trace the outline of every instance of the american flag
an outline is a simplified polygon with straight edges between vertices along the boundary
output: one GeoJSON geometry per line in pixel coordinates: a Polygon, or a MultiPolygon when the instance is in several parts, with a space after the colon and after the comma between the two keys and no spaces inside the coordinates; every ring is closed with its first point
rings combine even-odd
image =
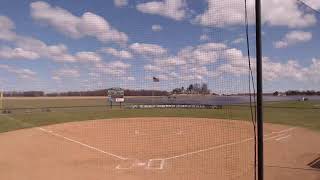
{"type": "Polygon", "coordinates": [[[159,78],[155,77],[153,77],[153,82],[160,82],[159,78]]]}

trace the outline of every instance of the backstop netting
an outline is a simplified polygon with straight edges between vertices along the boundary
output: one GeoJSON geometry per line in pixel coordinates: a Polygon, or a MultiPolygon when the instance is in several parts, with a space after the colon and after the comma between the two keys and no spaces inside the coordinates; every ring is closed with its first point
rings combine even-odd
{"type": "MultiPolygon", "coordinates": [[[[0,179],[187,179],[256,179],[256,151],[255,70],[256,72],[254,0],[205,0],[201,1],[181,0],[126,0],[78,2],[68,1],[12,1],[2,0],[0,4],[0,110],[0,173],[0,179]]],[[[320,179],[319,170],[319,79],[318,36],[319,3],[315,0],[262,1],[263,47],[264,116],[265,170],[265,179],[320,179]]]]}
{"type": "MultiPolygon", "coordinates": [[[[59,179],[63,180],[82,179],[112,179],[123,180],[146,179],[190,180],[229,179],[256,179],[256,122],[255,41],[254,0],[205,0],[201,1],[181,0],[117,0],[111,1],[95,0],[88,2],[60,1],[12,2],[6,1],[0,2],[0,61],[0,79],[3,95],[1,99],[0,132],[0,179],[27,179],[38,180],[59,179]]],[[[282,133],[287,131],[287,127],[265,124],[268,133],[265,137],[271,140],[279,138],[282,133]]]]}
{"type": "MultiPolygon", "coordinates": [[[[289,5],[295,9],[287,8],[287,13],[293,26],[289,27],[284,27],[285,31],[279,31],[279,29],[265,27],[264,53],[266,57],[264,61],[264,92],[270,94],[264,96],[264,154],[265,158],[264,167],[266,180],[281,179],[319,179],[320,175],[319,170],[320,166],[319,123],[320,108],[319,103],[319,69],[319,53],[313,50],[319,42],[319,1],[299,0],[285,2],[288,8],[289,5]],[[303,18],[308,16],[313,20],[299,28],[298,22],[302,20],[308,22],[303,18]],[[299,12],[302,16],[295,16],[291,14],[299,12]],[[280,130],[277,134],[273,133],[275,128],[280,130]],[[272,48],[272,53],[269,52],[268,48],[272,48]],[[272,44],[266,39],[272,39],[272,44]],[[292,42],[296,38],[301,40],[292,42]],[[273,38],[274,35],[280,38],[273,38]]],[[[269,14],[275,13],[275,9],[270,9],[269,14]]],[[[289,18],[287,23],[282,24],[285,26],[289,25],[289,18]]],[[[279,3],[277,7],[282,7],[279,3]]]]}

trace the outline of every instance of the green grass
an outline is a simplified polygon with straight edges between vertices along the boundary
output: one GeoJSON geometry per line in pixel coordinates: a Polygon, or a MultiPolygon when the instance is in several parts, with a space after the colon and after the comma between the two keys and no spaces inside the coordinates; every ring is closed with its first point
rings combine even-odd
{"type": "Polygon", "coordinates": [[[320,108],[320,101],[285,101],[281,102],[267,102],[263,104],[267,107],[277,107],[284,108],[282,107],[297,108],[320,108]]]}
{"type": "MultiPolygon", "coordinates": [[[[102,99],[17,99],[12,99],[10,100],[6,100],[5,105],[10,108],[30,108],[53,107],[76,106],[102,106],[100,107],[81,107],[59,108],[51,108],[51,112],[42,112],[41,109],[33,109],[27,110],[23,109],[17,110],[13,110],[11,114],[7,115],[0,115],[0,132],[5,132],[25,128],[61,123],[75,121],[81,121],[97,119],[123,118],[132,117],[186,117],[209,118],[234,119],[237,120],[250,120],[250,109],[246,106],[225,106],[222,110],[200,109],[121,109],[117,108],[111,109],[106,106],[101,107],[106,104],[106,100],[102,99]]],[[[264,108],[265,122],[289,125],[304,127],[320,131],[320,109],[310,109],[313,108],[319,108],[320,101],[299,102],[291,101],[286,102],[275,102],[265,103],[266,107],[264,108]]]]}
{"type": "Polygon", "coordinates": [[[21,98],[19,99],[6,99],[4,102],[4,106],[7,108],[31,108],[52,107],[63,107],[84,106],[101,106],[106,105],[107,101],[105,98],[101,98],[75,99],[44,99],[38,98],[32,99],[28,98],[28,99],[21,98]]]}

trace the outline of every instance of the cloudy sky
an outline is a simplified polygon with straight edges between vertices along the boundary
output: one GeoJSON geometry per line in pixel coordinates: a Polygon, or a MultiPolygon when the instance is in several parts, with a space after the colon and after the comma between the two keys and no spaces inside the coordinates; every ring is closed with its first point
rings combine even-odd
{"type": "MultiPolygon", "coordinates": [[[[84,90],[117,87],[141,89],[149,89],[153,88],[169,90],[179,86],[186,86],[190,83],[207,83],[213,91],[220,93],[245,92],[248,88],[248,57],[246,48],[244,20],[244,0],[204,0],[200,1],[188,0],[55,0],[48,1],[13,0],[0,0],[0,88],[7,90],[38,90],[51,91],[84,90]],[[153,76],[159,77],[161,83],[152,83],[153,76]]],[[[264,0],[262,4],[263,34],[263,47],[264,85],[265,91],[296,89],[320,89],[320,15],[296,0],[264,0]]],[[[254,69],[255,61],[254,0],[248,0],[249,36],[251,47],[251,58],[254,69]]],[[[314,9],[320,10],[320,0],[303,0],[314,9]]]]}

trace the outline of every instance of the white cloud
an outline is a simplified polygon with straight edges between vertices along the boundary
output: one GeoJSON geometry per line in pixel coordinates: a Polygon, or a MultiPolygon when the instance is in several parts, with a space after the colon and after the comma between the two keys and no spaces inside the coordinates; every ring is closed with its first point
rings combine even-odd
{"type": "MultiPolygon", "coordinates": [[[[311,65],[303,67],[297,60],[280,60],[282,61],[272,59],[268,57],[263,57],[263,80],[268,81],[284,80],[286,81],[290,80],[297,81],[311,81],[320,82],[319,74],[320,66],[320,60],[313,59],[311,65]]],[[[225,73],[229,75],[232,74],[237,76],[244,75],[248,75],[248,66],[247,62],[243,59],[241,63],[236,64],[232,62],[221,65],[215,72],[216,77],[225,73]]],[[[255,73],[256,67],[255,58],[252,58],[252,68],[255,73]]],[[[247,57],[242,57],[245,58],[247,57]]]]}
{"type": "Polygon", "coordinates": [[[15,48],[13,49],[9,47],[2,47],[4,48],[0,48],[0,59],[27,59],[31,60],[38,59],[40,56],[36,53],[32,51],[28,51],[21,48],[15,48]]]}
{"type": "Polygon", "coordinates": [[[121,76],[128,75],[128,70],[131,66],[130,64],[124,63],[120,61],[111,61],[113,62],[103,63],[105,62],[97,63],[94,68],[93,71],[98,73],[101,74],[101,73],[113,76],[121,76]]]}
{"type": "Polygon", "coordinates": [[[136,7],[138,11],[145,13],[163,16],[169,18],[176,20],[181,20],[185,18],[187,14],[187,5],[186,0],[165,0],[161,1],[154,1],[138,4],[136,7]]]}
{"type": "Polygon", "coordinates": [[[108,42],[125,43],[129,40],[126,34],[117,30],[110,25],[104,18],[100,16],[90,12],[85,13],[80,17],[74,15],[68,11],[59,7],[54,7],[47,3],[42,1],[30,3],[31,11],[31,15],[33,19],[54,28],[60,32],[70,37],[75,38],[81,38],[87,36],[95,37],[102,42],[108,42]]]}
{"type": "Polygon", "coordinates": [[[96,79],[100,77],[100,74],[97,72],[89,72],[88,75],[92,77],[94,79],[96,79]]]}
{"type": "Polygon", "coordinates": [[[14,42],[16,46],[30,52],[31,53],[32,52],[38,55],[38,57],[36,58],[43,57],[59,62],[68,62],[72,63],[79,62],[98,62],[102,60],[102,59],[99,54],[98,54],[94,52],[84,51],[78,52],[73,55],[68,52],[68,48],[63,44],[52,45],[48,45],[45,43],[39,40],[33,38],[20,36],[17,36],[16,41],[14,42]]]}
{"type": "Polygon", "coordinates": [[[114,5],[117,7],[123,7],[128,5],[128,0],[114,0],[114,5]]]}
{"type": "MultiPolygon", "coordinates": [[[[316,24],[316,19],[313,13],[305,12],[299,6],[299,2],[290,0],[269,0],[267,1],[262,1],[262,22],[271,26],[286,26],[292,28],[301,28],[310,26],[316,24]]],[[[244,21],[244,1],[234,0],[223,1],[217,0],[207,0],[208,4],[208,7],[203,14],[198,15],[193,21],[204,26],[217,27],[222,27],[238,25],[243,25],[244,21]]],[[[255,5],[254,0],[248,0],[249,22],[250,24],[254,24],[254,7],[255,5]]]]}
{"type": "Polygon", "coordinates": [[[153,44],[137,43],[135,43],[130,45],[130,49],[134,51],[135,53],[146,56],[161,56],[167,54],[167,49],[166,49],[159,45],[153,44]]]}
{"type": "Polygon", "coordinates": [[[262,9],[262,18],[265,23],[270,25],[273,26],[286,26],[292,28],[301,28],[310,26],[315,24],[316,22],[316,18],[313,13],[305,12],[303,9],[299,8],[299,2],[297,1],[285,0],[280,1],[276,0],[272,0],[268,1],[262,1],[262,7],[266,7],[262,9]],[[286,14],[285,16],[282,14],[286,14]]]}
{"type": "Polygon", "coordinates": [[[115,61],[111,62],[107,64],[110,68],[121,69],[127,69],[132,65],[125,63],[124,63],[120,61],[115,61]]]}
{"type": "Polygon", "coordinates": [[[163,29],[161,25],[155,24],[156,25],[152,25],[152,30],[155,32],[163,31],[161,30],[163,29]]]}
{"type": "Polygon", "coordinates": [[[76,60],[74,56],[68,53],[68,48],[63,44],[52,45],[48,45],[45,43],[37,39],[31,38],[32,37],[17,36],[15,41],[13,43],[19,48],[21,48],[28,51],[31,51],[39,55],[39,56],[54,60],[54,61],[67,62],[75,62],[76,60]]]}
{"type": "Polygon", "coordinates": [[[294,60],[289,60],[284,63],[277,62],[273,61],[266,57],[264,57],[263,62],[263,68],[264,66],[263,73],[264,79],[270,81],[275,80],[279,80],[287,79],[302,82],[309,82],[318,84],[320,81],[320,59],[314,58],[312,59],[310,64],[306,66],[302,66],[298,61],[294,60]]]}
{"type": "Polygon", "coordinates": [[[144,66],[144,70],[154,72],[161,72],[162,70],[162,68],[158,66],[149,64],[145,65],[144,66]]]}
{"type": "MultiPolygon", "coordinates": [[[[308,67],[302,67],[297,61],[291,60],[281,62],[271,59],[268,57],[263,57],[263,79],[267,81],[284,80],[289,80],[300,81],[306,79],[306,72],[308,72],[308,67]]],[[[214,77],[219,77],[227,75],[232,75],[237,76],[248,75],[248,62],[246,61],[247,57],[238,55],[236,56],[233,55],[228,58],[237,57],[237,59],[230,59],[225,62],[219,66],[210,74],[214,77]]],[[[255,63],[255,58],[252,58],[252,66],[254,73],[256,68],[255,63]]],[[[233,50],[235,52],[239,50],[233,50]]]]}
{"type": "Polygon", "coordinates": [[[218,60],[219,54],[216,52],[219,51],[223,50],[228,47],[224,44],[220,43],[207,43],[205,44],[199,45],[195,47],[191,47],[183,48],[178,54],[179,57],[189,61],[190,63],[203,65],[206,64],[210,64],[215,62],[218,60]]]}
{"type": "Polygon", "coordinates": [[[246,41],[247,40],[243,37],[240,37],[235,39],[230,43],[233,44],[239,44],[246,41]]]}
{"type": "Polygon", "coordinates": [[[23,79],[36,79],[36,77],[37,73],[29,69],[23,68],[19,68],[7,65],[1,64],[0,65],[0,69],[5,70],[10,73],[11,73],[15,74],[18,78],[23,79]]]}
{"type": "Polygon", "coordinates": [[[304,0],[305,3],[314,9],[319,10],[320,10],[320,1],[318,0],[304,0]]]}
{"type": "Polygon", "coordinates": [[[225,44],[219,43],[206,43],[193,47],[191,46],[183,48],[174,56],[173,55],[162,57],[157,57],[153,59],[153,64],[149,64],[144,66],[145,71],[157,74],[157,76],[161,77],[167,80],[179,79],[183,81],[197,80],[202,81],[206,78],[215,74],[212,70],[208,70],[207,66],[211,66],[218,62],[218,60],[220,65],[224,60],[224,63],[230,63],[236,67],[242,65],[238,62],[232,60],[238,57],[238,61],[245,61],[244,57],[240,50],[232,49],[228,48],[225,44]],[[171,74],[174,73],[175,75],[171,74]]]}
{"type": "Polygon", "coordinates": [[[92,78],[90,79],[99,82],[101,82],[101,86],[107,84],[111,82],[118,83],[125,83],[121,85],[126,86],[129,81],[135,81],[135,77],[131,75],[129,70],[130,70],[131,65],[120,61],[112,61],[110,62],[104,62],[96,63],[94,67],[89,68],[90,73],[89,71],[88,75],[92,78]],[[100,81],[103,80],[105,80],[104,81],[100,81]]]}
{"type": "Polygon", "coordinates": [[[16,35],[13,31],[15,29],[15,25],[8,17],[4,16],[0,16],[0,40],[11,41],[15,39],[16,35]]]}
{"type": "Polygon", "coordinates": [[[148,64],[144,66],[145,71],[155,72],[159,72],[164,73],[183,68],[188,68],[184,70],[184,73],[188,69],[200,66],[209,65],[215,63],[221,57],[221,52],[224,51],[228,47],[224,44],[220,43],[208,43],[200,45],[194,47],[190,46],[182,49],[176,54],[178,55],[173,55],[158,57],[154,57],[153,60],[153,64],[148,64]]]}
{"type": "Polygon", "coordinates": [[[15,25],[8,17],[4,16],[0,16],[0,28],[1,26],[0,30],[2,31],[6,30],[10,30],[15,29],[15,25]]]}
{"type": "Polygon", "coordinates": [[[97,53],[93,52],[82,51],[84,52],[80,52],[76,53],[75,57],[78,61],[83,62],[96,62],[94,63],[101,61],[102,59],[97,53]]]}
{"type": "MultiPolygon", "coordinates": [[[[5,59],[39,59],[40,57],[45,58],[59,62],[68,62],[72,63],[79,62],[98,62],[102,60],[102,58],[99,54],[95,52],[85,51],[78,52],[74,54],[70,54],[66,45],[62,44],[49,45],[42,41],[31,37],[23,36],[19,35],[12,31],[12,27],[14,27],[14,23],[10,19],[6,17],[2,17],[0,20],[0,24],[7,24],[6,29],[7,33],[14,35],[9,39],[5,39],[0,36],[0,40],[6,41],[12,43],[16,48],[12,48],[6,47],[0,48],[0,58],[5,59]]],[[[1,29],[0,32],[1,35],[1,29]]]]}
{"type": "Polygon", "coordinates": [[[309,41],[312,39],[312,34],[311,32],[299,31],[291,31],[286,34],[283,39],[274,43],[274,47],[279,48],[285,48],[291,45],[292,45],[309,41]]]}
{"type": "Polygon", "coordinates": [[[42,57],[44,57],[58,61],[62,61],[73,62],[75,61],[74,57],[68,53],[68,50],[66,46],[62,44],[53,45],[49,45],[37,39],[31,37],[23,36],[17,34],[13,31],[15,26],[13,22],[9,18],[4,16],[0,16],[0,25],[5,28],[0,28],[0,40],[9,42],[17,47],[6,49],[8,53],[2,52],[2,57],[13,58],[18,58],[26,57],[23,59],[36,59],[42,57]]]}
{"type": "Polygon", "coordinates": [[[57,80],[62,80],[66,78],[76,78],[80,77],[80,73],[77,69],[69,68],[63,68],[58,70],[53,73],[52,79],[57,80]]]}
{"type": "Polygon", "coordinates": [[[312,61],[312,63],[306,71],[305,69],[305,74],[304,76],[306,80],[319,84],[320,82],[320,59],[313,58],[312,61]]]}
{"type": "Polygon", "coordinates": [[[155,61],[154,61],[156,65],[166,69],[170,69],[172,67],[183,65],[184,65],[186,64],[186,60],[182,58],[175,56],[170,56],[168,57],[155,59],[155,61]]]}
{"type": "MultiPolygon", "coordinates": [[[[266,81],[293,81],[303,82],[301,81],[320,83],[320,59],[315,59],[317,58],[312,59],[312,63],[306,66],[302,66],[297,60],[275,60],[268,57],[263,57],[263,79],[266,81]]],[[[214,71],[208,72],[208,76],[219,77],[227,75],[232,75],[237,76],[248,75],[248,64],[246,56],[241,57],[237,54],[238,58],[232,60],[230,59],[225,62],[217,67],[214,71]]],[[[255,58],[251,58],[252,60],[252,64],[253,72],[255,72],[256,68],[255,58]]]]}
{"type": "Polygon", "coordinates": [[[127,77],[124,79],[131,81],[135,81],[135,77],[131,76],[127,77]]]}
{"type": "MultiPolygon", "coordinates": [[[[186,47],[180,50],[175,56],[171,55],[159,58],[157,57],[153,59],[152,63],[145,65],[144,70],[152,75],[159,77],[162,77],[162,80],[201,81],[206,81],[207,78],[213,78],[229,76],[233,76],[238,77],[247,76],[249,72],[248,65],[248,57],[239,49],[229,47],[221,43],[207,43],[192,47],[186,47]]],[[[263,57],[263,77],[265,81],[286,80],[300,81],[309,80],[320,82],[320,60],[314,59],[313,60],[311,65],[304,67],[295,60],[290,60],[286,61],[284,60],[278,61],[267,57],[263,57]]],[[[255,58],[251,57],[251,60],[253,71],[255,71],[255,58]]]]}
{"type": "Polygon", "coordinates": [[[270,80],[268,81],[275,80],[285,78],[291,78],[297,80],[301,80],[303,77],[303,73],[302,68],[296,61],[290,60],[285,63],[275,62],[271,60],[267,57],[264,57],[263,60],[263,76],[265,80],[270,80]]]}
{"type": "Polygon", "coordinates": [[[199,39],[201,40],[199,41],[208,41],[210,39],[208,35],[206,34],[202,34],[199,39]]]}
{"type": "Polygon", "coordinates": [[[244,17],[244,10],[243,12],[244,3],[241,1],[236,0],[232,1],[207,0],[208,5],[208,9],[206,9],[204,13],[199,15],[195,18],[195,22],[196,22],[204,26],[221,27],[243,23],[244,17]]]}
{"type": "Polygon", "coordinates": [[[123,59],[130,59],[134,56],[128,51],[124,50],[119,50],[112,48],[102,48],[101,51],[102,52],[106,53],[118,58],[123,59]]]}
{"type": "Polygon", "coordinates": [[[222,43],[216,43],[210,42],[212,43],[208,43],[202,44],[198,46],[197,47],[202,50],[207,51],[214,50],[218,51],[216,50],[223,50],[227,48],[227,45],[226,45],[222,43]]]}

